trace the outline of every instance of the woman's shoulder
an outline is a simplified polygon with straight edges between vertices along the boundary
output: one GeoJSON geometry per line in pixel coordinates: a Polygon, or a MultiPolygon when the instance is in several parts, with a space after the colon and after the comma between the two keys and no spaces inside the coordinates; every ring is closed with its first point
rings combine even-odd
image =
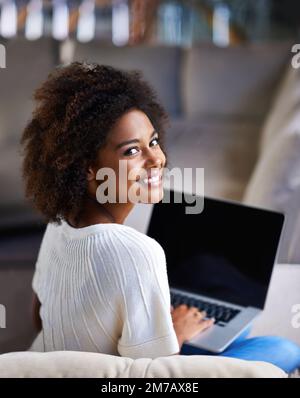
{"type": "Polygon", "coordinates": [[[105,252],[116,251],[123,254],[128,252],[137,254],[141,253],[145,253],[148,255],[164,255],[164,251],[158,242],[154,239],[130,226],[116,223],[108,223],[96,224],[80,228],[75,228],[70,225],[66,221],[62,220],[60,224],[48,224],[47,229],[47,233],[48,237],[54,236],[56,241],[60,235],[60,243],[79,240],[84,247],[84,242],[90,247],[94,245],[98,247],[102,245],[106,248],[105,252]]]}
{"type": "Polygon", "coordinates": [[[49,225],[47,229],[51,250],[47,252],[55,253],[63,258],[65,264],[72,258],[70,264],[74,264],[74,259],[80,259],[79,266],[88,262],[89,266],[88,269],[93,269],[93,274],[102,279],[106,276],[111,282],[112,286],[115,286],[114,281],[118,284],[125,274],[123,285],[129,281],[133,282],[133,276],[138,274],[141,280],[148,280],[157,276],[163,279],[166,269],[166,260],[164,250],[157,241],[132,227],[122,224],[106,223],[108,224],[97,224],[90,226],[76,229],[63,221],[60,225],[49,225]],[[74,253],[79,253],[75,257],[74,253]]]}
{"type": "Polygon", "coordinates": [[[115,263],[118,268],[123,264],[128,270],[132,266],[136,265],[140,268],[147,264],[149,266],[143,268],[146,269],[150,266],[156,268],[165,267],[166,261],[164,250],[156,240],[137,230],[132,227],[122,224],[106,224],[107,226],[104,233],[95,234],[93,240],[96,247],[104,249],[106,258],[110,258],[112,263],[115,263]]]}
{"type": "Polygon", "coordinates": [[[154,239],[139,231],[132,227],[125,225],[120,225],[119,223],[118,227],[108,230],[108,234],[110,235],[110,239],[115,243],[118,248],[122,250],[129,251],[136,254],[141,253],[145,253],[149,256],[150,255],[165,254],[160,244],[154,239]]]}
{"type": "Polygon", "coordinates": [[[46,233],[50,235],[53,234],[63,234],[67,238],[76,240],[77,239],[82,239],[90,237],[98,237],[112,233],[117,234],[124,232],[125,233],[127,232],[133,234],[139,234],[141,233],[131,227],[127,226],[123,224],[113,223],[100,223],[87,226],[86,227],[76,228],[72,226],[66,221],[62,219],[59,223],[48,223],[46,230],[46,233]]]}

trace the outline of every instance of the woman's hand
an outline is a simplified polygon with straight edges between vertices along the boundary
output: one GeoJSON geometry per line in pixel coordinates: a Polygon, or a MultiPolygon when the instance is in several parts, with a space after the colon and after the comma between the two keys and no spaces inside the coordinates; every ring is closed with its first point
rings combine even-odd
{"type": "Polygon", "coordinates": [[[201,311],[196,307],[189,307],[186,305],[181,305],[175,308],[171,307],[171,314],[173,322],[174,329],[177,337],[180,348],[184,342],[194,337],[201,332],[212,326],[214,322],[214,318],[208,319],[203,319],[206,317],[206,313],[201,311]]]}

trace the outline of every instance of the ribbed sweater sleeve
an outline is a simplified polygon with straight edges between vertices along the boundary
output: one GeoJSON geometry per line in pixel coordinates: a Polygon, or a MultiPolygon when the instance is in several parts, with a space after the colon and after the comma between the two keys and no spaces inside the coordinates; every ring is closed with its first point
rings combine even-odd
{"type": "Polygon", "coordinates": [[[164,251],[156,241],[148,237],[145,243],[144,236],[129,232],[123,231],[119,234],[113,233],[110,242],[114,259],[113,263],[120,264],[120,273],[116,287],[120,292],[120,304],[123,322],[122,333],[118,343],[118,350],[120,355],[133,358],[146,357],[154,358],[178,353],[179,349],[177,338],[173,326],[170,311],[170,297],[164,251]]]}

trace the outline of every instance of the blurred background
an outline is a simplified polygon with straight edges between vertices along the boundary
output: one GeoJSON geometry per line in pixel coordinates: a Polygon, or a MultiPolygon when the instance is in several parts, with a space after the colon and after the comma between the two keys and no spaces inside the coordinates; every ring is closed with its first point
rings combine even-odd
{"type": "MultiPolygon", "coordinates": [[[[0,352],[23,349],[32,340],[33,332],[30,319],[31,281],[37,253],[45,226],[38,215],[24,199],[19,141],[26,123],[31,118],[33,91],[56,65],[85,60],[130,69],[142,70],[146,79],[152,84],[170,116],[167,139],[170,167],[203,167],[205,171],[205,195],[233,200],[285,212],[287,220],[277,262],[288,264],[300,264],[300,77],[298,69],[291,67],[292,46],[300,40],[300,3],[296,0],[37,0],[0,0],[0,43],[6,47],[6,67],[0,69],[0,302],[7,307],[7,328],[0,330],[0,352]]],[[[140,206],[127,218],[126,223],[144,232],[151,210],[149,206],[140,206]]],[[[291,280],[286,285],[300,282],[289,270],[291,280]]],[[[294,334],[294,330],[283,330],[281,334],[294,334]]]]}

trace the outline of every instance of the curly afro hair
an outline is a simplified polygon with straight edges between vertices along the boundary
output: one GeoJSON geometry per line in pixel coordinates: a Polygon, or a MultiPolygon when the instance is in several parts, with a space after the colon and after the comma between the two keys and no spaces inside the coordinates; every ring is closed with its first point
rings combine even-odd
{"type": "Polygon", "coordinates": [[[164,152],[164,127],[167,120],[166,112],[157,100],[154,91],[142,78],[140,72],[134,71],[129,72],[120,70],[107,66],[83,62],[74,62],[66,66],[57,66],[47,79],[34,93],[34,99],[37,103],[31,119],[25,128],[21,141],[24,156],[23,165],[23,173],[26,197],[33,202],[34,207],[42,214],[46,222],[60,223],[62,219],[66,220],[69,215],[79,213],[82,207],[84,197],[87,191],[87,180],[86,175],[88,167],[95,161],[98,151],[105,143],[109,132],[118,119],[129,110],[138,109],[146,114],[156,130],[160,135],[160,143],[164,152]]]}

